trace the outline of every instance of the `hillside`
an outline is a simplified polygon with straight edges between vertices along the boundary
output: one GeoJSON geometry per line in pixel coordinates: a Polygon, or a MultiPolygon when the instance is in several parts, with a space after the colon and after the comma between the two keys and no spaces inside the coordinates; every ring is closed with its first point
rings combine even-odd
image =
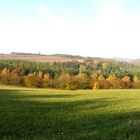
{"type": "Polygon", "coordinates": [[[83,60],[82,58],[78,59],[80,58],[75,58],[65,57],[67,56],[62,57],[61,55],[43,55],[37,54],[21,53],[12,53],[10,54],[1,54],[0,57],[1,60],[25,60],[37,62],[62,62],[77,61],[81,61],[83,60]]]}
{"type": "Polygon", "coordinates": [[[0,61],[0,84],[12,85],[21,86],[31,87],[59,89],[69,89],[73,90],[80,89],[115,89],[126,88],[124,89],[131,88],[140,88],[140,69],[138,66],[130,64],[125,62],[115,61],[110,59],[92,58],[86,58],[78,56],[62,55],[56,55],[46,56],[41,55],[41,56],[33,54],[12,54],[8,56],[13,56],[12,59],[21,59],[21,55],[23,60],[5,60],[10,58],[6,56],[8,58],[3,57],[0,61]],[[38,59],[36,58],[40,58],[44,57],[47,63],[41,63],[44,61],[38,60],[41,62],[30,62],[38,59]],[[53,59],[58,58],[60,60],[54,63],[49,63],[55,60],[53,59]],[[24,61],[29,60],[31,61],[24,61]]]}
{"type": "Polygon", "coordinates": [[[76,55],[59,54],[45,55],[40,54],[24,53],[19,53],[13,52],[10,54],[0,54],[0,60],[24,60],[36,62],[72,62],[70,61],[84,62],[86,60],[90,60],[88,59],[92,60],[99,61],[103,62],[114,61],[113,59],[100,58],[96,57],[84,57],[76,55]]]}
{"type": "Polygon", "coordinates": [[[132,61],[131,62],[132,64],[136,64],[136,65],[140,66],[140,58],[132,61]]]}

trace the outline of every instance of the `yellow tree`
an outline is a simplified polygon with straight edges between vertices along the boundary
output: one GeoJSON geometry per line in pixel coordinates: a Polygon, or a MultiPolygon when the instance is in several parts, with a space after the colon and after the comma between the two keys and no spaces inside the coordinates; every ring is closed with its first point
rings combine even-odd
{"type": "Polygon", "coordinates": [[[99,81],[95,81],[93,85],[93,89],[96,90],[101,88],[101,85],[99,81]]]}
{"type": "Polygon", "coordinates": [[[26,75],[24,80],[25,86],[30,87],[38,87],[38,88],[42,87],[42,78],[39,77],[37,73],[32,73],[34,74],[29,74],[27,77],[26,75]]]}
{"type": "Polygon", "coordinates": [[[98,72],[97,71],[93,71],[91,76],[93,80],[97,80],[99,75],[98,76],[98,72]]]}
{"type": "Polygon", "coordinates": [[[100,88],[103,89],[107,89],[111,88],[111,86],[110,82],[107,81],[103,75],[101,75],[98,77],[98,81],[100,84],[100,88]]]}
{"type": "Polygon", "coordinates": [[[113,74],[109,75],[109,77],[107,79],[108,82],[110,82],[112,88],[115,89],[122,89],[123,87],[122,80],[118,79],[115,74],[113,74]]]}
{"type": "Polygon", "coordinates": [[[80,89],[86,89],[90,87],[90,80],[87,74],[85,73],[81,73],[83,74],[78,74],[76,77],[77,81],[77,85],[79,88],[80,89]]]}
{"type": "Polygon", "coordinates": [[[49,84],[51,79],[50,75],[46,73],[45,75],[44,73],[43,82],[43,87],[48,88],[49,88],[49,84]]]}
{"type": "Polygon", "coordinates": [[[17,69],[12,70],[10,80],[10,84],[15,85],[22,85],[23,84],[21,75],[20,74],[21,70],[19,68],[15,68],[17,69]]]}
{"type": "MultiPolygon", "coordinates": [[[[91,84],[90,84],[90,87],[94,89],[93,87],[95,86],[95,89],[96,89],[96,86],[95,85],[97,84],[97,85],[99,85],[97,81],[98,81],[99,74],[98,71],[93,71],[91,76],[91,84]],[[97,83],[96,83],[97,82],[97,83]]],[[[99,87],[99,86],[97,86],[97,87],[99,87]]],[[[97,88],[98,89],[98,88],[97,88]]]]}
{"type": "Polygon", "coordinates": [[[105,69],[107,68],[107,63],[102,63],[102,68],[105,69]]]}
{"type": "Polygon", "coordinates": [[[138,89],[140,88],[140,81],[138,77],[138,76],[135,75],[133,78],[133,88],[138,89]]]}
{"type": "Polygon", "coordinates": [[[57,84],[56,87],[62,89],[66,89],[66,85],[68,76],[68,74],[67,74],[63,72],[62,72],[60,76],[57,80],[57,84]]]}
{"type": "Polygon", "coordinates": [[[123,83],[125,88],[131,88],[132,87],[132,83],[130,77],[128,76],[124,76],[126,77],[122,78],[123,83]]]}
{"type": "Polygon", "coordinates": [[[38,77],[41,78],[43,77],[43,74],[40,70],[38,73],[38,77]]]}
{"type": "Polygon", "coordinates": [[[79,71],[79,75],[80,74],[84,73],[86,69],[84,65],[80,65],[79,71]]]}
{"type": "Polygon", "coordinates": [[[1,72],[1,79],[4,84],[9,84],[10,82],[10,76],[11,78],[10,71],[9,70],[5,68],[5,70],[4,68],[1,72]]]}

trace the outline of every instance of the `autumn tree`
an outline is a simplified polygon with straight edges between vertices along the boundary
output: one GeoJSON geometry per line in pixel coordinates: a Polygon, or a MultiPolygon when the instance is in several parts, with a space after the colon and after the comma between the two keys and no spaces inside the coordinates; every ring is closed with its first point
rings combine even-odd
{"type": "Polygon", "coordinates": [[[93,89],[96,90],[97,89],[101,89],[101,85],[99,81],[95,81],[93,85],[93,89]]]}
{"type": "Polygon", "coordinates": [[[50,75],[46,73],[45,75],[44,73],[43,82],[43,87],[48,88],[50,87],[50,83],[51,79],[50,75]]]}
{"type": "Polygon", "coordinates": [[[4,68],[1,72],[1,77],[0,75],[1,81],[2,83],[6,84],[10,84],[10,76],[11,78],[10,71],[9,70],[5,68],[5,70],[4,68]]]}
{"type": "Polygon", "coordinates": [[[79,86],[77,83],[78,80],[77,77],[78,76],[70,75],[67,77],[66,88],[68,90],[75,90],[79,88],[78,86],[79,86]]]}
{"type": "Polygon", "coordinates": [[[77,82],[77,85],[79,89],[86,89],[90,88],[90,80],[89,76],[85,73],[80,73],[82,74],[79,74],[75,77],[77,82]]]}
{"type": "Polygon", "coordinates": [[[62,73],[58,79],[56,80],[57,82],[56,87],[62,89],[66,89],[67,78],[68,74],[62,73]]]}
{"type": "Polygon", "coordinates": [[[10,84],[15,85],[23,85],[23,79],[20,73],[22,71],[18,68],[17,68],[13,70],[12,70],[10,78],[10,84]]]}
{"type": "Polygon", "coordinates": [[[123,85],[122,80],[118,79],[115,74],[113,74],[109,75],[109,77],[107,79],[108,83],[109,81],[111,85],[111,88],[116,89],[122,89],[123,87],[123,85]]]}
{"type": "Polygon", "coordinates": [[[105,79],[106,78],[102,75],[101,74],[98,78],[98,82],[100,83],[100,88],[103,89],[110,89],[111,87],[111,83],[105,79]]]}
{"type": "Polygon", "coordinates": [[[93,80],[97,80],[99,75],[97,71],[93,71],[91,76],[93,80]]]}
{"type": "Polygon", "coordinates": [[[135,75],[133,78],[133,88],[138,89],[140,88],[140,81],[138,77],[138,76],[135,75]]]}
{"type": "Polygon", "coordinates": [[[102,63],[102,68],[105,69],[107,68],[107,63],[102,63]]]}
{"type": "Polygon", "coordinates": [[[124,86],[124,88],[131,88],[132,86],[132,81],[131,81],[129,76],[126,76],[123,78],[122,79],[124,86]]]}
{"type": "Polygon", "coordinates": [[[79,74],[85,73],[86,69],[87,68],[83,65],[80,65],[79,72],[79,74]]]}
{"type": "Polygon", "coordinates": [[[38,88],[42,87],[42,81],[43,83],[42,78],[37,74],[39,73],[32,73],[34,74],[29,74],[27,77],[26,75],[24,80],[25,86],[30,87],[38,87],[38,88]]]}

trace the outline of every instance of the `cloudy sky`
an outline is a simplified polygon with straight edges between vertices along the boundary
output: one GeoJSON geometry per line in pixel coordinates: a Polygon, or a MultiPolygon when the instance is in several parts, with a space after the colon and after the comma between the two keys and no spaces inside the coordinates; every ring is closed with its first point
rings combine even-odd
{"type": "Polygon", "coordinates": [[[140,57],[140,0],[0,0],[0,53],[21,52],[25,52],[36,53],[40,52],[43,54],[52,54],[61,53],[79,55],[86,56],[109,57],[136,58],[140,57]]]}

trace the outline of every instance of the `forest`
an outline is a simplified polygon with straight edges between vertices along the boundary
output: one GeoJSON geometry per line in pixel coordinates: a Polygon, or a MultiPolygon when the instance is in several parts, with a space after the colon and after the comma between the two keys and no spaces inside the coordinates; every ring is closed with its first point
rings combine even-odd
{"type": "Polygon", "coordinates": [[[129,64],[124,62],[114,61],[105,62],[101,61],[95,61],[90,59],[86,59],[85,61],[80,63],[80,62],[75,61],[71,62],[57,62],[49,63],[33,62],[17,60],[1,60],[0,63],[0,84],[9,85],[21,86],[26,87],[45,88],[56,89],[65,89],[69,90],[84,89],[130,89],[134,88],[135,89],[139,89],[140,87],[140,70],[139,66],[133,64],[129,64]]]}

